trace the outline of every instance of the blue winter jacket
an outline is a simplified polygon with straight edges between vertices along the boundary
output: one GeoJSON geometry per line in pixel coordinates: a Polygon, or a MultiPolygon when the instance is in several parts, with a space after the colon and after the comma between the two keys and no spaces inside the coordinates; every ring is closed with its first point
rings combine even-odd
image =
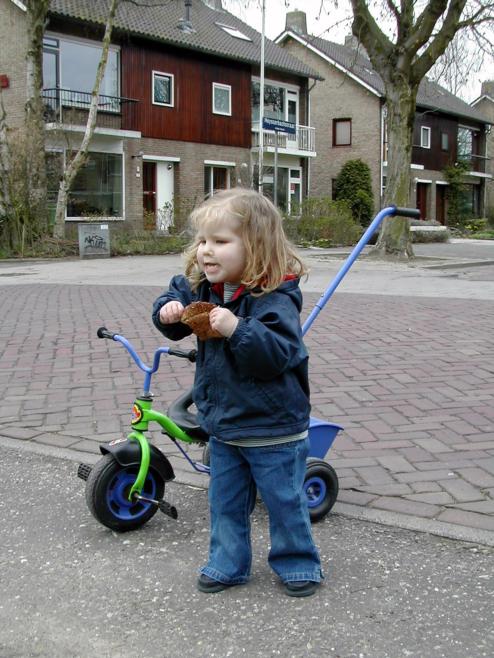
{"type": "Polygon", "coordinates": [[[173,278],[167,291],[154,302],[152,319],[155,325],[168,339],[179,340],[191,334],[190,328],[182,322],[162,326],[159,320],[159,311],[164,304],[176,299],[186,306],[195,300],[209,301],[229,309],[241,320],[230,339],[199,340],[193,396],[198,412],[199,425],[211,436],[223,441],[238,440],[247,437],[275,437],[288,436],[308,429],[310,411],[308,373],[308,354],[301,337],[300,314],[302,299],[298,279],[287,280],[274,292],[255,297],[246,291],[226,304],[207,280],[201,284],[197,292],[192,292],[188,280],[182,275],[173,278]]]}

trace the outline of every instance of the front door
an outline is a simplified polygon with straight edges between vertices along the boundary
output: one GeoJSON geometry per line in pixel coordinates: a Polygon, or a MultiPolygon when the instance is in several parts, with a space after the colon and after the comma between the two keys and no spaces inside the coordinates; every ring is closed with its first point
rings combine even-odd
{"type": "Polygon", "coordinates": [[[143,161],[143,193],[144,227],[149,230],[166,231],[173,222],[174,171],[174,164],[171,162],[165,162],[143,161]]]}
{"type": "Polygon", "coordinates": [[[154,230],[156,226],[156,211],[157,207],[156,188],[156,163],[143,161],[143,200],[144,222],[144,228],[148,230],[154,230]]]}
{"type": "Polygon", "coordinates": [[[436,221],[437,221],[444,225],[446,217],[446,186],[436,184],[436,221]]]}
{"type": "Polygon", "coordinates": [[[420,219],[425,220],[427,216],[428,204],[428,190],[429,184],[425,183],[417,182],[416,195],[416,206],[420,211],[420,219]]]}

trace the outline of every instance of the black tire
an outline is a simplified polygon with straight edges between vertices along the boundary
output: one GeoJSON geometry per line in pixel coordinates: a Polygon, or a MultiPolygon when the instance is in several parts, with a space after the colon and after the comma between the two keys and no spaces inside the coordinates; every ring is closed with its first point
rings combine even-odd
{"type": "MultiPolygon", "coordinates": [[[[87,480],[85,492],[87,505],[94,517],[101,523],[112,530],[119,532],[134,530],[145,524],[156,512],[158,508],[155,504],[138,501],[131,504],[126,497],[138,473],[138,466],[121,466],[110,453],[101,458],[92,469],[87,480]]],[[[160,500],[164,494],[164,482],[160,475],[150,468],[142,493],[147,497],[160,500]]]]}
{"type": "Polygon", "coordinates": [[[304,481],[304,490],[307,495],[310,519],[314,523],[320,521],[327,515],[334,505],[337,498],[339,487],[337,474],[333,468],[324,461],[316,458],[308,458],[306,475],[304,481]]]}

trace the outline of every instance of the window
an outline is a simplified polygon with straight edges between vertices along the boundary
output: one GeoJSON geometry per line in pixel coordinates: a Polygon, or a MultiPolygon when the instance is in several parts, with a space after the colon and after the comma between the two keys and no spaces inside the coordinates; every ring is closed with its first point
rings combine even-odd
{"type": "Polygon", "coordinates": [[[448,133],[441,132],[441,150],[444,151],[448,151],[449,149],[449,137],[448,133]]]}
{"type": "Polygon", "coordinates": [[[77,218],[90,216],[111,217],[123,217],[122,155],[108,153],[90,152],[86,163],[79,171],[72,186],[67,206],[67,217],[77,218]]]}
{"type": "MultiPolygon", "coordinates": [[[[272,82],[266,81],[264,88],[264,116],[270,118],[278,119],[294,123],[298,123],[298,105],[299,91],[295,88],[291,88],[272,82]]],[[[257,79],[252,81],[252,122],[259,121],[260,99],[260,83],[257,79]]]]}
{"type": "Polygon", "coordinates": [[[214,192],[223,189],[230,189],[230,167],[226,166],[206,165],[204,171],[204,190],[205,196],[210,196],[214,195],[214,192]]]}
{"type": "Polygon", "coordinates": [[[213,113],[230,116],[232,115],[231,106],[231,86],[218,83],[213,83],[213,113]]]}
{"type": "Polygon", "coordinates": [[[236,28],[220,23],[216,23],[217,26],[231,36],[243,40],[248,41],[252,41],[252,39],[236,28]]]}
{"type": "MultiPolygon", "coordinates": [[[[92,92],[102,51],[101,44],[80,40],[69,40],[62,38],[46,37],[43,42],[43,89],[54,89],[58,87],[62,90],[61,97],[63,103],[80,107],[89,105],[91,100],[89,96],[92,92]]],[[[119,97],[119,50],[111,45],[108,55],[108,59],[103,79],[100,88],[100,94],[115,97],[119,97]]],[[[119,111],[119,105],[110,103],[99,108],[107,111],[119,111]]]]}
{"type": "Polygon", "coordinates": [[[458,131],[458,158],[471,159],[472,154],[473,150],[473,133],[471,129],[465,127],[459,126],[458,131]]]}
{"type": "Polygon", "coordinates": [[[174,105],[174,75],[172,74],[153,71],[152,74],[152,103],[156,105],[171,107],[174,105]]]}
{"type": "MultiPolygon", "coordinates": [[[[277,169],[277,180],[276,201],[278,209],[296,214],[300,211],[301,195],[302,191],[301,187],[302,179],[302,173],[300,168],[295,169],[286,167],[279,166],[277,169]]],[[[268,166],[263,168],[263,194],[274,202],[274,190],[275,172],[274,167],[268,166]]],[[[254,186],[256,187],[258,183],[258,166],[254,165],[254,186]]]]}
{"type": "Polygon", "coordinates": [[[351,145],[352,141],[352,124],[351,119],[333,119],[333,146],[347,146],[351,145]]]}
{"type": "Polygon", "coordinates": [[[425,126],[421,126],[420,139],[420,147],[430,149],[431,147],[431,130],[430,128],[425,126]]]}

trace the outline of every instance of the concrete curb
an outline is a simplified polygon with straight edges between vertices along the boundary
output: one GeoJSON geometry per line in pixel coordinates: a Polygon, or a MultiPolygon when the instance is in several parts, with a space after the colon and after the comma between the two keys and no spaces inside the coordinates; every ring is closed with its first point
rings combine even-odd
{"type": "MultiPolygon", "coordinates": [[[[454,540],[494,547],[494,532],[427,519],[409,515],[364,507],[347,503],[337,502],[332,512],[341,516],[392,527],[397,527],[407,530],[426,533],[454,540]]],[[[91,453],[43,445],[30,441],[26,442],[13,439],[0,435],[0,446],[76,462],[95,463],[100,459],[100,455],[91,453]]],[[[197,479],[192,476],[190,478],[181,472],[174,482],[198,489],[197,479]]]]}

